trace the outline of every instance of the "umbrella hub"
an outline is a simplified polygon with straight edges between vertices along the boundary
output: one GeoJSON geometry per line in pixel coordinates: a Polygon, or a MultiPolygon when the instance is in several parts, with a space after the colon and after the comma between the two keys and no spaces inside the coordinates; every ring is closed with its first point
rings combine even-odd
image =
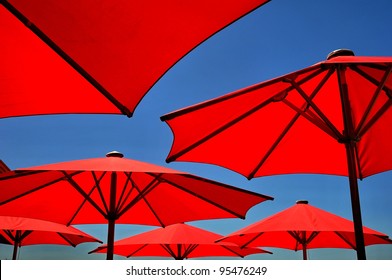
{"type": "Polygon", "coordinates": [[[355,55],[353,51],[349,49],[337,49],[339,50],[332,51],[332,52],[328,54],[327,59],[328,60],[329,60],[335,57],[344,56],[355,56],[355,55]]]}
{"type": "Polygon", "coordinates": [[[360,137],[341,137],[343,138],[339,138],[338,141],[339,143],[344,144],[352,143],[356,143],[360,141],[360,137]]]}
{"type": "Polygon", "coordinates": [[[123,158],[124,156],[123,154],[117,151],[112,151],[108,153],[107,152],[106,157],[112,157],[123,158]]]}
{"type": "Polygon", "coordinates": [[[308,201],[306,200],[300,200],[296,201],[296,204],[308,204],[308,201]]]}

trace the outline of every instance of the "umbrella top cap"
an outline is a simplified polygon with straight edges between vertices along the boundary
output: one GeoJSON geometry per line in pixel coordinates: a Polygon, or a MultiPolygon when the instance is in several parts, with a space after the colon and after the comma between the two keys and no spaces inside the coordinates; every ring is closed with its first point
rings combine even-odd
{"type": "Polygon", "coordinates": [[[331,59],[335,57],[344,56],[355,56],[354,52],[352,50],[348,49],[337,49],[339,50],[332,51],[332,52],[328,54],[327,59],[327,60],[331,59]]]}
{"type": "Polygon", "coordinates": [[[123,154],[117,151],[112,151],[108,153],[107,152],[106,157],[112,157],[123,158],[124,156],[123,154]]]}
{"type": "Polygon", "coordinates": [[[300,200],[296,201],[296,204],[308,204],[308,201],[306,200],[300,200]]]}

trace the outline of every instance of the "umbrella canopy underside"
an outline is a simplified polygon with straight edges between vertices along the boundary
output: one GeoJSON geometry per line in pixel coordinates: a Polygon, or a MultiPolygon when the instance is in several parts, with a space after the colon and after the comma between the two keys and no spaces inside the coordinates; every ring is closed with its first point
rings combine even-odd
{"type": "Polygon", "coordinates": [[[364,57],[348,56],[335,57],[299,71],[288,74],[275,79],[251,86],[221,97],[192,106],[166,115],[161,118],[170,126],[174,136],[172,147],[166,161],[183,161],[209,163],[228,168],[250,178],[269,175],[303,173],[326,174],[348,176],[348,170],[345,143],[351,142],[355,147],[356,166],[358,177],[363,178],[381,172],[392,169],[392,163],[385,154],[392,154],[392,148],[389,138],[384,136],[392,121],[392,78],[390,74],[392,67],[392,57],[364,57]],[[352,130],[349,136],[344,127],[345,117],[343,111],[352,118],[352,130]],[[344,105],[345,93],[350,103],[349,109],[344,105]]]}
{"type": "Polygon", "coordinates": [[[144,96],[161,77],[178,61],[193,49],[214,34],[269,1],[266,0],[224,1],[201,0],[184,3],[176,0],[164,1],[149,0],[135,1],[122,0],[116,1],[105,0],[95,1],[78,0],[66,1],[41,0],[37,1],[12,0],[0,1],[0,37],[5,38],[0,45],[0,59],[2,63],[0,70],[1,105],[0,110],[0,117],[72,113],[99,113],[132,115],[136,107],[144,96]]]}

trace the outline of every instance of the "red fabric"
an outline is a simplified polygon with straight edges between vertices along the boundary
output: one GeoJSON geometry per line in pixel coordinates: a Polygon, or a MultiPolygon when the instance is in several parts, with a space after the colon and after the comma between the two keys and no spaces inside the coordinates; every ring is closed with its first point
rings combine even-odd
{"type": "MultiPolygon", "coordinates": [[[[130,116],[142,98],[157,81],[179,60],[199,44],[231,23],[267,2],[269,0],[249,0],[243,1],[227,0],[213,1],[205,0],[184,2],[179,0],[161,1],[102,0],[98,1],[82,0],[64,1],[42,0],[36,1],[11,0],[0,2],[5,6],[11,5],[28,20],[26,26],[35,26],[49,38],[57,47],[86,72],[102,87],[125,107],[130,116]]],[[[52,50],[2,6],[0,6],[0,36],[7,39],[0,44],[0,59],[2,63],[0,74],[2,78],[0,82],[1,96],[0,117],[63,113],[120,113],[119,109],[114,106],[52,50]]]]}
{"type": "Polygon", "coordinates": [[[346,152],[342,137],[344,132],[342,108],[337,69],[341,67],[346,67],[345,73],[348,90],[348,95],[355,132],[353,136],[358,154],[357,168],[360,179],[374,174],[392,169],[392,163],[389,159],[392,154],[392,146],[387,136],[392,120],[392,111],[389,103],[392,86],[392,75],[388,76],[384,88],[377,97],[362,127],[364,129],[384,106],[388,108],[368,130],[361,130],[359,126],[383,76],[392,65],[392,57],[363,57],[349,56],[332,58],[296,72],[240,90],[230,94],[168,114],[161,118],[170,126],[174,136],[173,144],[167,160],[200,162],[218,165],[235,171],[249,178],[280,174],[308,173],[342,175],[348,175],[346,152]],[[288,80],[294,80],[317,107],[320,111],[313,109],[288,80]],[[313,98],[311,95],[327,75],[329,70],[333,73],[313,98]],[[336,130],[335,133],[322,118],[324,115],[336,130]],[[307,111],[296,119],[298,110],[307,111]]]}
{"type": "MultiPolygon", "coordinates": [[[[232,242],[241,245],[252,246],[275,247],[296,250],[303,250],[302,244],[297,241],[290,233],[297,233],[301,236],[305,231],[306,235],[307,249],[320,248],[344,248],[353,249],[355,246],[355,239],[353,222],[313,206],[305,204],[296,204],[296,205],[244,228],[227,236],[223,242],[232,242]],[[308,240],[313,232],[319,232],[313,240],[308,240]],[[338,235],[339,233],[343,238],[338,235]]],[[[392,240],[390,240],[387,235],[363,226],[365,245],[384,244],[392,244],[392,240]]]]}
{"type": "MultiPolygon", "coordinates": [[[[127,257],[156,256],[172,257],[181,259],[186,258],[190,258],[214,256],[220,256],[243,257],[251,254],[268,253],[270,252],[255,248],[241,248],[235,244],[226,242],[216,243],[215,241],[224,236],[192,226],[184,224],[176,224],[166,227],[153,230],[123,239],[119,240],[114,243],[114,254],[121,255],[127,257]]],[[[92,251],[94,253],[106,253],[107,249],[107,245],[103,245],[92,251]]]]}
{"type": "Polygon", "coordinates": [[[0,214],[38,218],[66,224],[85,224],[106,223],[109,217],[110,189],[112,173],[116,174],[117,178],[116,191],[116,208],[115,215],[116,223],[155,225],[162,226],[186,221],[208,219],[245,217],[247,211],[254,205],[273,198],[181,172],[124,158],[111,157],[81,160],[29,168],[15,172],[1,173],[0,178],[0,214]]]}
{"type": "Polygon", "coordinates": [[[80,243],[89,242],[102,242],[97,239],[73,227],[47,221],[27,218],[6,216],[0,216],[0,235],[13,245],[17,238],[17,230],[23,235],[27,231],[33,231],[19,241],[19,246],[45,244],[70,245],[74,247],[80,243]]]}

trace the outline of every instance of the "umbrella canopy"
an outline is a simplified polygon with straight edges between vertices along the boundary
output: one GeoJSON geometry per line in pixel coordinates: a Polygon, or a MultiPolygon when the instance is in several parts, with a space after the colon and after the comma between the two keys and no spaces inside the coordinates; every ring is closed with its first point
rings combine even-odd
{"type": "Polygon", "coordinates": [[[268,0],[220,1],[201,0],[197,1],[123,0],[118,1],[104,0],[95,1],[85,0],[60,1],[56,0],[25,1],[21,0],[1,0],[0,5],[0,38],[7,38],[0,44],[1,76],[0,84],[1,92],[0,117],[70,113],[103,113],[132,115],[136,107],[144,96],[159,79],[178,61],[194,48],[214,34],[269,1],[268,0]]]}
{"type": "MultiPolygon", "coordinates": [[[[270,253],[261,249],[255,248],[241,248],[235,244],[227,242],[216,243],[215,241],[223,237],[218,234],[186,224],[174,224],[164,228],[160,228],[119,240],[114,243],[114,254],[122,255],[128,258],[130,257],[153,256],[171,257],[175,259],[181,259],[205,257],[219,256],[238,257],[244,257],[251,254],[270,253]]],[[[107,253],[107,245],[102,245],[89,253],[107,253]]]]}
{"type": "Polygon", "coordinates": [[[165,115],[161,119],[167,122],[175,136],[167,161],[190,161],[216,164],[240,173],[249,179],[267,175],[305,173],[328,174],[349,176],[354,222],[357,234],[358,259],[366,258],[361,230],[362,225],[357,180],[381,172],[392,169],[392,146],[385,134],[392,123],[391,99],[392,95],[392,57],[365,57],[355,56],[351,50],[338,50],[330,54],[326,60],[309,67],[229,94],[212,100],[165,115]]]}
{"type": "MultiPolygon", "coordinates": [[[[246,227],[223,238],[220,241],[236,243],[241,246],[247,246],[254,247],[258,246],[269,247],[274,247],[295,250],[303,250],[303,259],[307,259],[307,249],[324,248],[331,248],[356,249],[354,227],[353,222],[336,215],[310,205],[305,201],[298,201],[297,204],[287,209],[246,227]]],[[[366,227],[363,227],[365,245],[384,244],[392,244],[392,240],[386,235],[366,227]]]]}
{"type": "MultiPolygon", "coordinates": [[[[107,157],[72,161],[29,168],[0,174],[0,214],[23,216],[48,220],[65,224],[85,224],[108,223],[108,238],[109,250],[114,238],[114,229],[115,223],[165,226],[181,222],[206,219],[229,218],[244,218],[247,211],[253,206],[266,200],[271,200],[271,197],[252,192],[175,170],[147,163],[124,158],[122,154],[115,152],[110,152],[107,157]]],[[[113,258],[110,250],[107,258],[113,258]]]]}
{"type": "Polygon", "coordinates": [[[89,242],[97,242],[102,243],[101,241],[73,227],[47,221],[20,217],[4,216],[0,216],[0,229],[1,243],[14,245],[13,259],[17,259],[17,253],[18,247],[30,245],[46,244],[67,245],[75,247],[80,243],[89,242]]]}

